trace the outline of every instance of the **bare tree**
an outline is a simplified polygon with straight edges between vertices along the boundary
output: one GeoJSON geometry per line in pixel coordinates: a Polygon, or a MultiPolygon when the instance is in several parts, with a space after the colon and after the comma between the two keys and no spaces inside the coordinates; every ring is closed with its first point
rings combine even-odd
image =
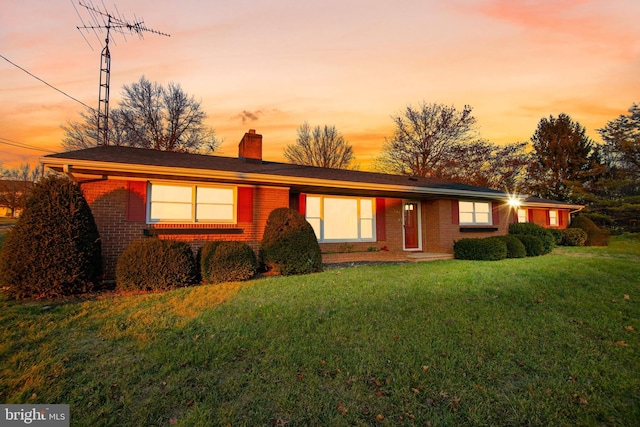
{"type": "Polygon", "coordinates": [[[298,128],[298,136],[295,144],[290,144],[285,148],[284,155],[290,163],[328,168],[349,169],[352,165],[354,158],[352,147],[337,130],[334,126],[329,126],[325,125],[324,128],[317,126],[311,129],[308,123],[306,122],[298,128]]]}
{"type": "MultiPolygon", "coordinates": [[[[201,102],[185,93],[177,83],[169,83],[167,88],[142,76],[139,81],[123,87],[123,99],[119,107],[110,111],[109,118],[109,144],[114,145],[122,145],[169,151],[192,152],[208,152],[215,151],[221,143],[213,129],[203,125],[207,115],[201,108],[201,102]]],[[[82,122],[70,122],[64,127],[65,135],[63,145],[65,149],[79,149],[97,145],[97,131],[98,117],[95,111],[81,112],[82,122]]]]}
{"type": "Polygon", "coordinates": [[[477,120],[471,115],[472,108],[466,105],[461,112],[450,106],[435,103],[429,104],[423,102],[416,108],[409,106],[400,114],[392,117],[395,124],[394,136],[386,139],[381,154],[378,158],[376,168],[384,172],[406,175],[426,177],[438,177],[451,150],[454,146],[471,140],[473,136],[472,130],[477,120]]]}

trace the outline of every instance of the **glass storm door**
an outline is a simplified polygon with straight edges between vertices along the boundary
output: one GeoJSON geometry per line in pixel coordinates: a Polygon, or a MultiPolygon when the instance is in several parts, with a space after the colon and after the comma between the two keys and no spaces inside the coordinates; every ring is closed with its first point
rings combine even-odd
{"type": "Polygon", "coordinates": [[[416,250],[420,249],[420,239],[419,202],[403,202],[403,211],[404,247],[405,250],[416,250]]]}

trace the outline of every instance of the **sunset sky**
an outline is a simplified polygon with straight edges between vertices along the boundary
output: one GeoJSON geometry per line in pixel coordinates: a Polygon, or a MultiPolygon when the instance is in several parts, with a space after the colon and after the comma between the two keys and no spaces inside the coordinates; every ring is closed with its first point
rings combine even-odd
{"type": "MultiPolygon", "coordinates": [[[[367,0],[267,0],[263,1],[137,0],[92,0],[96,7],[119,13],[130,21],[143,20],[147,27],[170,34],[170,38],[146,32],[143,38],[116,35],[111,47],[111,107],[117,107],[123,85],[138,81],[142,75],[165,86],[170,82],[180,83],[184,91],[201,100],[209,124],[224,141],[220,155],[235,156],[241,135],[251,127],[263,135],[264,159],[283,162],[283,147],[295,141],[297,128],[306,120],[311,125],[334,125],[354,147],[357,162],[366,170],[393,129],[391,116],[423,101],[462,107],[469,103],[478,121],[480,136],[495,143],[527,141],[541,118],[565,112],[586,128],[589,135],[599,141],[597,130],[640,100],[640,1],[636,0],[367,0]]],[[[0,55],[91,107],[97,108],[100,55],[105,35],[82,34],[75,27],[90,23],[89,14],[74,0],[4,0],[0,8],[0,55]]],[[[25,161],[35,162],[41,155],[61,150],[62,124],[78,120],[83,107],[0,58],[0,162],[7,167],[25,161]],[[26,144],[46,151],[21,149],[6,143],[26,144]]]]}

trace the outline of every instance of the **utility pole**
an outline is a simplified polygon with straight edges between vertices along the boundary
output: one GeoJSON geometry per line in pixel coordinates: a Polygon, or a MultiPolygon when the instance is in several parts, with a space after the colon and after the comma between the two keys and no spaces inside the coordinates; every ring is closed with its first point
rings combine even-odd
{"type": "MultiPolygon", "coordinates": [[[[141,39],[143,39],[143,33],[148,32],[169,37],[171,35],[146,27],[143,20],[136,20],[130,21],[121,16],[116,7],[117,16],[109,11],[105,7],[103,2],[102,9],[93,5],[90,0],[88,4],[86,0],[78,2],[80,6],[86,9],[89,15],[89,24],[85,23],[79,13],[78,14],[83,25],[76,28],[82,32],[83,30],[89,32],[91,29],[100,41],[99,33],[107,32],[104,41],[104,46],[101,53],[99,91],[98,116],[97,145],[109,145],[108,133],[109,121],[109,96],[110,76],[111,58],[109,48],[109,43],[112,37],[111,30],[122,35],[125,40],[127,34],[131,35],[136,34],[141,39]]],[[[89,43],[84,35],[85,40],[89,43]]]]}

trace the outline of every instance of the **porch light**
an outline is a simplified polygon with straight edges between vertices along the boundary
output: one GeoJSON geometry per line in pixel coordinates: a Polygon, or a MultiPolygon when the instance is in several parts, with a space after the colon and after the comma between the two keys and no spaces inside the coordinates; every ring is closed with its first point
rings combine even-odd
{"type": "Polygon", "coordinates": [[[521,200],[518,198],[514,196],[509,196],[508,203],[510,207],[516,209],[520,207],[521,205],[521,200]]]}

